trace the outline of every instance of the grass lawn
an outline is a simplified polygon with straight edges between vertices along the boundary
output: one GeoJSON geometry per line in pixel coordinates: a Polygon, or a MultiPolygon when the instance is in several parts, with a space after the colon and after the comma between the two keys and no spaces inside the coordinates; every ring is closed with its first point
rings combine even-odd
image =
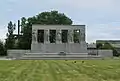
{"type": "Polygon", "coordinates": [[[83,64],[82,61],[77,60],[75,64],[73,60],[68,61],[60,60],[26,60],[13,60],[11,61],[0,61],[0,81],[120,81],[120,60],[85,60],[83,64]]]}

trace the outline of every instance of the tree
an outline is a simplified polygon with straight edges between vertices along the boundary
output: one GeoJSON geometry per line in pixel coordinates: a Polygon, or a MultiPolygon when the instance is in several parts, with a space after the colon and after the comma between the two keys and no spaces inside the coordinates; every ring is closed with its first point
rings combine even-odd
{"type": "Polygon", "coordinates": [[[27,18],[27,19],[24,17],[21,19],[22,31],[23,36],[21,38],[19,42],[19,47],[23,49],[30,49],[31,45],[32,37],[31,33],[32,35],[32,25],[34,24],[49,25],[71,25],[72,24],[72,20],[65,15],[64,13],[60,13],[57,11],[53,11],[49,12],[43,12],[35,16],[27,18]]]}
{"type": "Polygon", "coordinates": [[[15,27],[16,25],[12,23],[12,22],[11,20],[8,24],[8,36],[12,36],[15,29],[15,27]]]}
{"type": "Polygon", "coordinates": [[[25,32],[24,31],[24,28],[26,24],[26,20],[27,21],[25,17],[22,17],[21,20],[21,33],[25,32]]]}
{"type": "Polygon", "coordinates": [[[11,20],[8,24],[7,28],[8,28],[7,38],[6,41],[5,45],[6,49],[12,49],[14,46],[14,40],[15,42],[13,32],[14,32],[16,25],[12,23],[12,22],[11,20]]]}
{"type": "Polygon", "coordinates": [[[6,54],[5,46],[4,45],[2,41],[0,41],[0,56],[5,56],[6,54]]]}
{"type": "Polygon", "coordinates": [[[120,56],[120,54],[118,53],[116,48],[112,46],[109,42],[107,42],[103,43],[102,47],[100,42],[99,45],[98,43],[99,48],[104,49],[113,50],[113,56],[120,56]]]}
{"type": "Polygon", "coordinates": [[[101,49],[102,47],[102,43],[97,43],[96,45],[97,49],[101,49]]]}
{"type": "Polygon", "coordinates": [[[120,55],[115,47],[113,47],[110,43],[106,42],[103,47],[103,49],[109,49],[113,50],[113,56],[118,56],[116,57],[120,56],[120,55]]]}
{"type": "Polygon", "coordinates": [[[106,41],[102,47],[104,49],[113,49],[112,45],[109,43],[107,42],[106,41]]]}

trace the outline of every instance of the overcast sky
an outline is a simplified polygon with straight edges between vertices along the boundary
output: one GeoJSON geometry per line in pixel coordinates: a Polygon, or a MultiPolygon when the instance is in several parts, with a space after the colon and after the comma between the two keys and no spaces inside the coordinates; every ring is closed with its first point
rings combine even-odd
{"type": "Polygon", "coordinates": [[[10,20],[16,23],[17,20],[24,16],[26,17],[33,16],[41,12],[46,11],[56,10],[62,13],[64,13],[73,20],[74,23],[72,24],[85,24],[86,26],[86,33],[87,37],[86,41],[89,42],[94,42],[95,40],[102,39],[111,39],[115,40],[116,39],[120,39],[120,0],[0,0],[0,39],[4,39],[6,35],[7,29],[7,24],[10,20]]]}

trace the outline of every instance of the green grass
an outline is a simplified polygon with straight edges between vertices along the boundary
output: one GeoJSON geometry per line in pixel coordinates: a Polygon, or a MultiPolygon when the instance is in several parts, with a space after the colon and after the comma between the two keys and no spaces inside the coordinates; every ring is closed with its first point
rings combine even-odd
{"type": "Polygon", "coordinates": [[[75,64],[73,60],[68,61],[60,60],[41,60],[13,60],[11,61],[0,61],[0,81],[120,81],[120,60],[85,60],[85,61],[83,64],[82,61],[77,61],[75,64]]]}

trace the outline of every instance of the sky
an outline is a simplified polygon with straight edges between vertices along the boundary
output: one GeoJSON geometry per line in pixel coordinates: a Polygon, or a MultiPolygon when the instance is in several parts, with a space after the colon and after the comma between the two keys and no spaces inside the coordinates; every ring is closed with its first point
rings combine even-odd
{"type": "Polygon", "coordinates": [[[70,18],[73,20],[73,24],[78,25],[86,25],[86,41],[89,42],[94,42],[97,40],[119,40],[120,38],[120,8],[120,0],[0,0],[0,39],[4,40],[6,37],[7,29],[7,25],[9,21],[13,21],[14,23],[18,22],[16,21],[22,17],[29,17],[37,15],[39,13],[46,11],[56,10],[60,12],[60,13],[64,13],[70,18]]]}

